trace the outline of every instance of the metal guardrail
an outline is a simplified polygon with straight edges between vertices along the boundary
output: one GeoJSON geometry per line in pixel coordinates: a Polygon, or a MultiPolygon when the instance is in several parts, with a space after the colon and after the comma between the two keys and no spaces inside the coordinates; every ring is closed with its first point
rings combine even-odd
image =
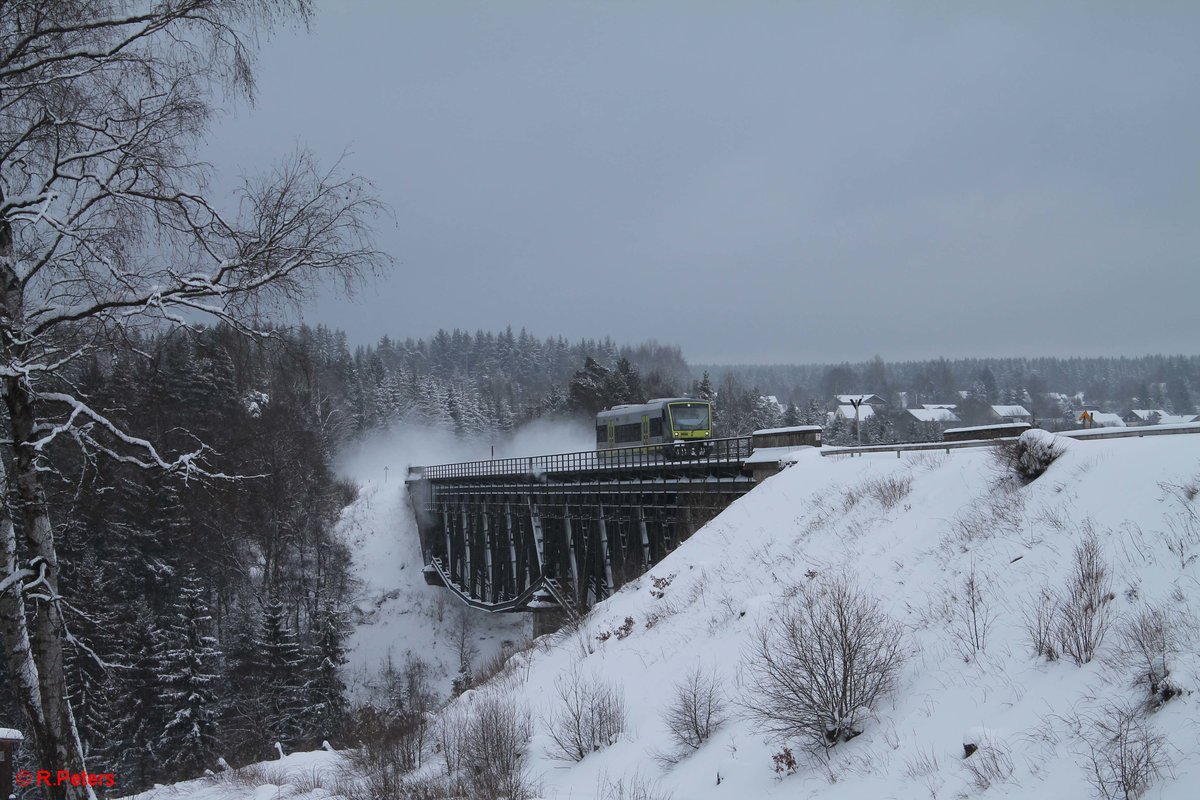
{"type": "Polygon", "coordinates": [[[1200,434],[1200,423],[1179,423],[1181,424],[1139,426],[1123,428],[1096,428],[1061,432],[1057,434],[1080,440],[1124,438],[1141,438],[1147,436],[1190,434],[1200,434]]]}
{"type": "Polygon", "coordinates": [[[752,453],[751,436],[601,450],[582,451],[559,454],[434,465],[410,470],[409,479],[441,480],[467,478],[510,476],[529,476],[540,477],[548,474],[587,471],[599,472],[670,466],[703,466],[707,464],[727,464],[743,461],[752,453]],[[703,446],[706,451],[695,455],[697,446],[703,446]]]}
{"type": "Polygon", "coordinates": [[[958,449],[991,446],[1001,443],[1014,441],[1017,437],[995,437],[997,438],[942,442],[899,443],[879,445],[828,447],[821,448],[821,453],[823,457],[860,455],[864,453],[888,453],[895,452],[898,458],[902,452],[945,450],[948,454],[951,449],[958,449]]]}
{"type": "MultiPolygon", "coordinates": [[[[821,455],[827,457],[831,456],[860,455],[864,453],[896,453],[898,458],[902,452],[944,450],[987,446],[1014,441],[1017,437],[996,437],[998,438],[943,442],[901,443],[863,446],[827,447],[821,448],[821,455]]],[[[1149,436],[1200,434],[1200,423],[1185,423],[1176,425],[1144,426],[1125,428],[1100,428],[1052,432],[1056,435],[1083,441],[1122,438],[1138,438],[1149,436]]]]}

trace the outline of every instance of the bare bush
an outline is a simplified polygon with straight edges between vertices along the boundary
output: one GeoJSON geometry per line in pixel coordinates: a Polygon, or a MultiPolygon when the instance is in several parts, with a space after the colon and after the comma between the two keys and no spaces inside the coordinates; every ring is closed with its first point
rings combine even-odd
{"type": "Polygon", "coordinates": [[[569,672],[559,676],[555,683],[556,694],[561,702],[547,716],[545,723],[553,744],[548,753],[552,758],[571,761],[580,761],[588,755],[616,742],[624,731],[626,719],[624,699],[619,689],[601,681],[584,675],[578,665],[569,672]]]}
{"type": "Polygon", "coordinates": [[[664,722],[674,746],[673,752],[657,755],[657,760],[665,766],[676,764],[699,748],[726,719],[727,703],[720,685],[720,680],[715,671],[704,671],[698,665],[688,672],[681,681],[675,684],[672,698],[664,713],[664,722]]]}
{"type": "Polygon", "coordinates": [[[985,493],[956,513],[950,524],[952,533],[961,544],[988,539],[1000,533],[1019,531],[1025,525],[1025,497],[1018,492],[1008,492],[1000,490],[993,490],[985,493]]]}
{"type": "Polygon", "coordinates": [[[1008,781],[1014,770],[1014,764],[1007,750],[1000,742],[989,741],[979,745],[975,751],[962,762],[970,775],[975,786],[981,791],[987,790],[992,785],[1008,781]]]}
{"type": "Polygon", "coordinates": [[[1094,532],[1088,531],[1074,550],[1073,570],[1067,590],[1058,605],[1057,637],[1062,652],[1070,657],[1078,665],[1091,662],[1112,624],[1112,601],[1115,597],[1109,568],[1103,557],[1099,542],[1094,532]]]}
{"type": "Polygon", "coordinates": [[[602,773],[599,779],[596,796],[598,800],[672,800],[672,793],[661,789],[657,783],[636,772],[634,774],[615,779],[610,778],[606,773],[602,773]]]}
{"type": "Polygon", "coordinates": [[[1028,601],[1023,612],[1026,633],[1035,655],[1054,661],[1058,659],[1059,655],[1056,637],[1056,621],[1058,606],[1058,598],[1047,588],[1043,588],[1038,595],[1028,601]]]}
{"type": "Polygon", "coordinates": [[[1090,780],[1098,795],[1106,800],[1135,800],[1143,795],[1166,766],[1165,738],[1154,732],[1136,709],[1110,706],[1090,720],[1085,739],[1088,747],[1085,764],[1090,780]]]}
{"type": "Polygon", "coordinates": [[[867,494],[887,510],[897,505],[910,494],[913,482],[912,475],[894,475],[869,479],[863,487],[867,494]]]}
{"type": "Polygon", "coordinates": [[[522,800],[530,796],[531,790],[525,768],[532,723],[528,710],[510,699],[493,694],[486,694],[474,699],[467,729],[461,739],[464,768],[459,778],[467,796],[484,800],[522,800]]]}
{"type": "Polygon", "coordinates": [[[389,658],[382,672],[373,702],[354,708],[350,716],[350,739],[360,744],[353,759],[364,769],[379,769],[390,766],[402,773],[417,769],[421,764],[429,737],[430,720],[438,699],[431,683],[428,663],[410,653],[401,667],[397,669],[389,658]]]}
{"type": "Polygon", "coordinates": [[[1162,609],[1144,607],[1131,617],[1123,621],[1117,629],[1121,660],[1135,664],[1138,674],[1138,683],[1146,686],[1155,703],[1165,702],[1179,692],[1168,680],[1171,659],[1178,653],[1179,645],[1176,629],[1167,615],[1162,609]]]}
{"type": "Polygon", "coordinates": [[[907,778],[914,779],[926,777],[936,774],[941,768],[940,762],[936,753],[933,749],[919,751],[914,755],[906,760],[904,773],[907,778]]]}
{"type": "Polygon", "coordinates": [[[1014,475],[1022,484],[1028,484],[1040,477],[1059,456],[1066,450],[1061,440],[1046,431],[1036,430],[1028,430],[1014,441],[1001,443],[993,448],[993,456],[1004,473],[1014,475]]]}
{"type": "Polygon", "coordinates": [[[969,662],[981,651],[986,649],[987,639],[994,619],[974,567],[963,581],[961,597],[955,597],[952,614],[951,635],[962,658],[969,662]]]}
{"type": "Polygon", "coordinates": [[[805,589],[771,624],[761,628],[748,658],[750,695],[742,703],[749,716],[762,724],[765,731],[780,738],[804,738],[817,747],[827,748],[858,735],[876,703],[893,689],[904,660],[899,626],[880,609],[878,602],[843,578],[805,589]]]}

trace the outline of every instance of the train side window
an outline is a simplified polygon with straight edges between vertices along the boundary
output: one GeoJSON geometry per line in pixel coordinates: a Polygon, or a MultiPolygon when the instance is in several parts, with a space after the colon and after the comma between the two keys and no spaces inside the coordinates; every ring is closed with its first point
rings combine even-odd
{"type": "Polygon", "coordinates": [[[663,422],[661,418],[650,418],[649,425],[649,435],[652,437],[661,437],[663,433],[663,422]]]}
{"type": "Polygon", "coordinates": [[[607,425],[598,425],[596,428],[596,440],[598,444],[607,442],[607,425]]]}
{"type": "Polygon", "coordinates": [[[630,424],[618,425],[616,428],[616,442],[623,443],[637,442],[641,440],[641,427],[640,423],[632,423],[630,424]]]}

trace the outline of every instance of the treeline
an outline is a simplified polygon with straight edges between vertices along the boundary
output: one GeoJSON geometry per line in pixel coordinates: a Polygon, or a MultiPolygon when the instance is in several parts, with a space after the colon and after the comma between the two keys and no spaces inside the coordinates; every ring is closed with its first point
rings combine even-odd
{"type": "Polygon", "coordinates": [[[640,396],[645,391],[673,391],[690,383],[689,369],[679,348],[650,342],[635,346],[619,346],[610,339],[569,342],[560,337],[540,339],[523,330],[516,334],[510,329],[498,334],[488,332],[440,331],[429,339],[395,341],[385,336],[377,345],[349,349],[344,333],[321,327],[298,331],[298,341],[319,356],[322,392],[333,403],[334,436],[349,437],[375,429],[407,424],[444,428],[465,436],[495,431],[508,431],[535,418],[586,411],[592,403],[572,394],[572,376],[591,361],[593,376],[602,383],[610,369],[624,362],[624,375],[638,374],[634,386],[608,387],[604,398],[640,396]]]}
{"type": "MultiPolygon", "coordinates": [[[[263,342],[220,328],[134,340],[127,349],[80,363],[69,380],[92,409],[152,442],[165,461],[193,452],[192,468],[165,470],[132,458],[114,459],[96,453],[111,435],[96,425],[46,429],[43,468],[55,476],[47,500],[56,524],[60,602],[68,630],[66,657],[71,703],[89,764],[117,774],[124,794],[214,768],[222,755],[234,764],[269,756],[276,741],[289,750],[337,739],[347,703],[339,675],[352,579],[346,547],[333,536],[333,522],[354,491],[336,479],[329,464],[336,441],[329,424],[332,401],[322,393],[318,356],[301,337],[285,334],[263,342]],[[94,442],[86,451],[75,442],[83,436],[94,442]]],[[[20,719],[3,680],[5,719],[20,719]]]]}

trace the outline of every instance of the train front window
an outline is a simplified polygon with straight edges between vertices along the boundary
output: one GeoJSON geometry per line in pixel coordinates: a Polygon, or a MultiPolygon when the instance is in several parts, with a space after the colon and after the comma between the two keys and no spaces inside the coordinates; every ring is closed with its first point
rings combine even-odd
{"type": "Polygon", "coordinates": [[[678,403],[669,405],[674,430],[693,431],[710,429],[710,412],[708,404],[700,403],[678,403]]]}

